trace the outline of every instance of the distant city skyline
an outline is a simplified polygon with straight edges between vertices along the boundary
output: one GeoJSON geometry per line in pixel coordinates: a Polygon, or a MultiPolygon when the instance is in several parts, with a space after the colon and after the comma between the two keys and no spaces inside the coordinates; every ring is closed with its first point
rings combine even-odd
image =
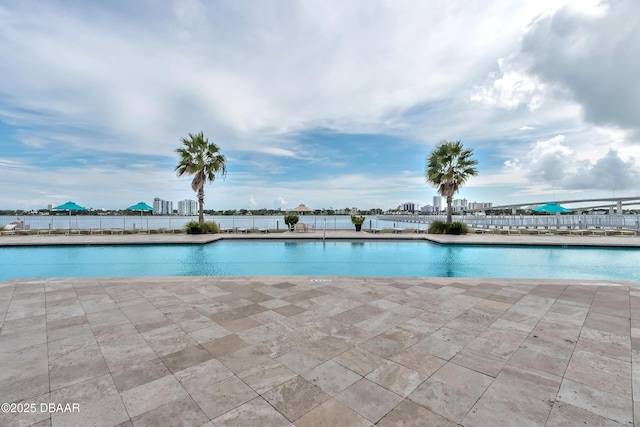
{"type": "MultiPolygon", "coordinates": [[[[173,200],[167,200],[160,197],[154,197],[152,204],[154,209],[153,214],[161,214],[170,210],[175,211],[183,215],[196,215],[198,210],[197,200],[191,199],[178,200],[175,209],[173,200]]],[[[413,205],[416,211],[425,206],[432,206],[431,204],[422,204],[412,201],[408,201],[396,206],[390,206],[382,210],[392,210],[401,207],[405,210],[412,210],[407,208],[407,205],[413,205]]],[[[324,206],[313,208],[315,210],[324,210],[333,209],[337,210],[352,209],[369,210],[378,208],[374,207],[342,207],[324,206]]],[[[88,209],[95,210],[122,210],[127,208],[117,208],[104,206],[100,207],[92,207],[87,206],[88,209]]],[[[433,206],[442,207],[444,205],[446,208],[446,203],[441,202],[436,205],[436,200],[442,196],[434,196],[432,200],[433,206]]],[[[57,205],[53,204],[49,204],[45,207],[31,209],[35,211],[44,209],[51,210],[57,205]]],[[[264,206],[248,210],[256,210],[265,209],[271,210],[275,209],[264,206]]],[[[289,208],[274,208],[284,211],[294,208],[289,208]]],[[[455,202],[464,200],[466,205],[466,199],[460,199],[456,198],[455,202]]],[[[238,210],[245,208],[232,208],[238,210]]],[[[212,209],[216,211],[221,209],[212,209]]],[[[15,210],[10,208],[8,210],[15,210]]]]}
{"type": "Polygon", "coordinates": [[[71,200],[85,207],[115,209],[157,197],[173,201],[195,199],[189,177],[177,178],[174,171],[181,138],[200,131],[228,157],[228,175],[205,187],[205,209],[290,209],[303,202],[311,207],[352,207],[388,209],[408,202],[428,206],[437,190],[424,180],[425,159],[441,140],[461,140],[465,147],[474,149],[479,171],[455,197],[498,205],[524,202],[637,195],[640,190],[640,45],[640,2],[633,0],[542,0],[534,2],[499,0],[489,2],[410,0],[400,2],[315,0],[271,2],[233,2],[218,0],[175,0],[171,2],[70,2],[63,0],[12,0],[0,3],[0,76],[0,209],[39,209],[71,200]]]}
{"type": "MultiPolygon", "coordinates": [[[[406,201],[399,205],[383,208],[356,206],[349,207],[319,206],[310,209],[316,212],[332,211],[339,213],[380,211],[384,212],[405,211],[428,214],[446,211],[446,198],[437,195],[432,198],[431,204],[422,204],[411,201],[406,201]]],[[[631,197],[609,197],[598,199],[582,199],[564,200],[558,201],[576,212],[583,212],[593,210],[601,210],[616,213],[620,211],[637,211],[640,204],[640,195],[631,197]]],[[[530,201],[522,203],[500,205],[485,201],[479,202],[455,197],[452,201],[453,212],[467,212],[512,209],[528,209],[548,203],[537,201],[530,201]]],[[[153,215],[198,215],[198,205],[196,200],[188,199],[178,201],[175,209],[173,201],[166,200],[154,196],[153,203],[153,215]]],[[[226,209],[204,209],[208,211],[227,212],[231,211],[242,212],[268,211],[273,212],[285,212],[296,208],[273,208],[263,207],[250,209],[237,207],[226,209]]],[[[96,211],[114,211],[129,210],[125,208],[101,208],[87,207],[86,213],[96,211]]],[[[35,213],[43,211],[52,211],[57,206],[50,204],[45,208],[26,210],[16,210],[27,213],[35,213]]],[[[0,209],[0,211],[17,211],[14,209],[0,209]]],[[[301,203],[304,207],[309,208],[305,203],[301,203]]]]}

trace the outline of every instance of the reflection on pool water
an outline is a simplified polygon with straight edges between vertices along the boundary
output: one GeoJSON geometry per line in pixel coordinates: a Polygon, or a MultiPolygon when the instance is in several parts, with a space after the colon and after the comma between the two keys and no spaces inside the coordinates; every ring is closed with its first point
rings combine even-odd
{"type": "Polygon", "coordinates": [[[346,276],[414,276],[512,278],[550,278],[640,281],[640,249],[539,247],[523,246],[440,245],[427,242],[387,241],[221,241],[204,245],[141,245],[0,247],[0,279],[49,277],[196,276],[271,276],[275,275],[346,276]]]}

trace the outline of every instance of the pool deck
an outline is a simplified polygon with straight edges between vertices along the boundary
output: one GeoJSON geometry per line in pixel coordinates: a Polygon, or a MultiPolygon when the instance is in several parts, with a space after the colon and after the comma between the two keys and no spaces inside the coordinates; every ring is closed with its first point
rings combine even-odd
{"type": "MultiPolygon", "coordinates": [[[[25,403],[11,407],[24,413],[0,412],[1,426],[299,426],[574,426],[640,426],[640,284],[629,282],[549,280],[433,278],[255,277],[173,277],[16,279],[0,283],[0,403],[25,403]]],[[[0,244],[69,244],[206,243],[211,236],[161,235],[129,235],[121,236],[3,236],[0,244]]],[[[559,236],[429,236],[443,242],[494,244],[570,244],[606,246],[637,246],[638,238],[559,236]]],[[[261,238],[310,238],[313,233],[285,233],[261,238]]],[[[349,239],[369,234],[343,231],[331,237],[349,239]]],[[[425,235],[399,235],[403,238],[424,239],[425,235]]]]}
{"type": "Polygon", "coordinates": [[[154,244],[204,244],[221,240],[244,239],[308,239],[316,240],[324,238],[332,240],[419,240],[447,244],[517,245],[587,246],[600,247],[640,247],[640,236],[589,236],[567,235],[509,235],[471,234],[459,236],[409,233],[382,233],[358,232],[351,230],[337,230],[324,233],[322,231],[308,232],[253,233],[249,234],[239,233],[228,233],[204,235],[172,234],[144,234],[88,235],[13,235],[0,237],[0,246],[78,245],[154,244]]]}

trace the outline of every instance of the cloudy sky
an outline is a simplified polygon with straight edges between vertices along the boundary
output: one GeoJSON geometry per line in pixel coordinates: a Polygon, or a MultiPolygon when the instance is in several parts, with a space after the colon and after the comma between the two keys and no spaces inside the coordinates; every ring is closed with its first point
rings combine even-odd
{"type": "Polygon", "coordinates": [[[360,1],[306,0],[302,1],[124,0],[89,2],[67,0],[3,0],[0,11],[0,209],[37,209],[71,200],[91,208],[124,208],[138,201],[194,199],[189,178],[177,178],[174,171],[180,138],[201,131],[220,147],[228,162],[228,176],[205,188],[207,209],[291,208],[302,202],[313,208],[392,208],[403,202],[430,203],[436,191],[424,182],[424,159],[442,139],[459,140],[475,151],[480,173],[461,190],[458,197],[497,204],[613,196],[638,196],[640,190],[640,2],[636,0],[445,1],[375,0],[360,1]]]}

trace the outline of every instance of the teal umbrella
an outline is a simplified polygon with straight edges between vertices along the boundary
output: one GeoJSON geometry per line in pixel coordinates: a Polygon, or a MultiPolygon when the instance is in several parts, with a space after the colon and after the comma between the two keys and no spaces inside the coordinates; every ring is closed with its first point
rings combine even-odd
{"type": "Polygon", "coordinates": [[[126,210],[143,212],[144,211],[152,211],[155,209],[143,202],[140,202],[127,208],[126,210]]]}
{"type": "MultiPolygon", "coordinates": [[[[126,210],[133,211],[140,211],[141,219],[142,221],[142,218],[143,212],[148,211],[152,211],[155,209],[143,202],[140,202],[127,208],[126,210]]],[[[148,218],[147,220],[147,230],[148,228],[148,218]]],[[[141,227],[142,229],[142,225],[141,223],[141,227]]]]}
{"type": "Polygon", "coordinates": [[[74,211],[86,211],[87,209],[71,201],[70,201],[55,207],[51,210],[58,211],[69,211],[69,230],[71,230],[71,212],[74,211]]]}
{"type": "Polygon", "coordinates": [[[71,201],[70,201],[55,207],[54,206],[53,210],[66,211],[84,211],[87,209],[71,201]]]}
{"type": "Polygon", "coordinates": [[[572,211],[570,210],[565,208],[558,204],[554,202],[549,202],[549,203],[542,205],[538,206],[535,208],[533,208],[533,211],[543,213],[567,213],[572,211]]]}

